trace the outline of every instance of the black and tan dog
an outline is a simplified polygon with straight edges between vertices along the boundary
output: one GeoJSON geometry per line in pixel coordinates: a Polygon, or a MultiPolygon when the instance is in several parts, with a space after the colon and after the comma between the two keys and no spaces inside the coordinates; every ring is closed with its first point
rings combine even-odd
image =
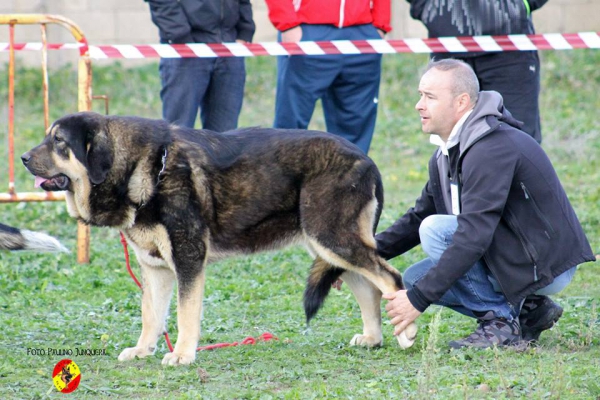
{"type": "MultiPolygon", "coordinates": [[[[383,204],[383,193],[380,175],[374,163],[352,144],[336,136],[320,132],[251,128],[221,134],[172,126],[163,121],[131,117],[108,117],[93,113],[78,113],[62,117],[50,127],[43,142],[21,157],[25,165],[46,190],[67,190],[68,213],[86,223],[121,229],[134,249],[141,267],[144,285],[142,300],[142,332],[136,346],[122,351],[119,361],[153,354],[159,337],[163,333],[174,283],[178,283],[177,302],[179,335],[174,351],[164,356],[163,364],[188,364],[194,361],[199,338],[206,264],[227,256],[276,249],[289,244],[304,244],[315,257],[303,297],[307,322],[316,314],[335,280],[341,276],[356,296],[360,307],[364,326],[363,333],[355,335],[350,344],[365,346],[382,345],[380,293],[396,291],[403,286],[400,274],[378,255],[373,235],[383,204]]],[[[398,336],[401,347],[409,347],[414,341],[416,327],[412,325],[398,336]]]]}
{"type": "Polygon", "coordinates": [[[44,233],[21,229],[5,225],[0,223],[0,250],[26,250],[48,252],[69,252],[57,239],[44,233]]]}

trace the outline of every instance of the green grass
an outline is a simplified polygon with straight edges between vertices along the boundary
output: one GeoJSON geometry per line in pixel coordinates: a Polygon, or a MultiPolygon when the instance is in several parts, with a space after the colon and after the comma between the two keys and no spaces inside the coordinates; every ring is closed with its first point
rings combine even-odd
{"type": "MultiPolygon", "coordinates": [[[[0,252],[0,398],[61,398],[51,381],[52,367],[65,356],[28,356],[27,349],[106,349],[107,356],[73,357],[82,371],[82,383],[71,398],[242,399],[402,398],[417,399],[596,399],[600,397],[600,327],[598,320],[600,281],[597,264],[582,265],[570,286],[556,297],[566,310],[558,326],[543,335],[540,347],[520,353],[514,350],[450,351],[446,342],[471,332],[475,322],[450,311],[433,306],[419,319],[420,333],[414,348],[402,352],[392,337],[392,327],[385,322],[385,347],[372,350],[348,347],[348,341],[361,330],[360,311],[348,289],[333,292],[307,331],[300,299],[311,260],[301,248],[223,261],[208,267],[202,344],[237,341],[269,331],[278,337],[278,341],[201,352],[193,366],[166,369],[159,364],[167,348],[161,339],[155,356],[122,364],[115,359],[123,348],[134,345],[140,332],[140,291],[127,274],[118,232],[107,228],[92,228],[91,264],[78,265],[75,256],[0,252]]],[[[600,252],[600,133],[596,114],[600,108],[600,52],[591,50],[542,52],[542,110],[544,146],[551,157],[596,252],[600,252]]],[[[386,191],[386,205],[379,228],[385,228],[413,204],[427,177],[427,160],[433,148],[421,131],[414,107],[420,68],[427,62],[424,55],[385,55],[378,122],[371,155],[381,169],[386,191]]],[[[156,64],[128,69],[125,64],[94,68],[94,94],[109,94],[111,113],[160,118],[159,80],[156,64]]],[[[70,248],[75,249],[76,224],[67,214],[63,203],[1,204],[2,222],[25,228],[42,230],[57,236],[70,248]]],[[[18,69],[17,76],[16,134],[17,156],[40,140],[44,133],[40,92],[41,78],[36,69],[18,69]]],[[[271,126],[276,70],[273,58],[247,59],[248,81],[240,126],[271,126]]],[[[68,67],[51,72],[51,120],[76,109],[76,74],[68,67]]],[[[423,257],[419,248],[393,260],[393,265],[402,270],[423,257]]],[[[6,101],[0,102],[0,145],[6,161],[6,101]]],[[[17,164],[17,190],[32,191],[33,179],[17,164]]],[[[172,341],[176,340],[176,315],[173,305],[168,324],[172,341]]],[[[313,128],[323,128],[322,112],[316,110],[313,128]]],[[[0,82],[7,82],[6,67],[0,68],[0,82]]],[[[5,84],[0,86],[0,99],[7,99],[5,84]]],[[[7,187],[6,171],[0,178],[2,190],[7,187]]],[[[95,111],[103,112],[102,102],[96,102],[95,111]]]]}

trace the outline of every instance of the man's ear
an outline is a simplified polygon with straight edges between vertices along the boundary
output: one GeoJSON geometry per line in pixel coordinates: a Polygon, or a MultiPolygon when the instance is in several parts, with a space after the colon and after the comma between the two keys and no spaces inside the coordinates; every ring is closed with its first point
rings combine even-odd
{"type": "Polygon", "coordinates": [[[460,94],[457,98],[458,106],[458,111],[462,113],[472,108],[472,101],[470,95],[465,92],[465,93],[460,94]]]}

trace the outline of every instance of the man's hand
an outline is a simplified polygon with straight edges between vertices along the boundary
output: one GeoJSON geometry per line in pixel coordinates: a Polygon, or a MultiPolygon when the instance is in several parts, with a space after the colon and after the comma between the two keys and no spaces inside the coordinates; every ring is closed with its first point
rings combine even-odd
{"type": "Polygon", "coordinates": [[[406,290],[400,290],[394,293],[385,293],[382,297],[388,301],[385,308],[392,324],[395,326],[394,335],[397,335],[404,331],[409,324],[416,320],[421,314],[410,302],[406,294],[406,290]]]}
{"type": "Polygon", "coordinates": [[[281,37],[281,42],[297,42],[301,41],[302,37],[302,30],[301,26],[297,26],[295,27],[290,29],[284,32],[282,32],[281,37]]]}

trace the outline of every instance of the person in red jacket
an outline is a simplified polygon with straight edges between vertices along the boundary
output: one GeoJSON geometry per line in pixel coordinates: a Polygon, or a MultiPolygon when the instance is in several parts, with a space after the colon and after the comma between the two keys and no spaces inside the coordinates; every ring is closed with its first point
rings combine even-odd
{"type": "MultiPolygon", "coordinates": [[[[381,54],[376,54],[339,55],[307,55],[278,57],[278,68],[274,128],[306,129],[312,116],[316,102],[321,99],[328,131],[346,138],[367,153],[372,139],[376,121],[381,67],[381,54]]],[[[382,39],[391,29],[390,22],[391,0],[329,0],[325,1],[309,0],[266,0],[270,20],[279,32],[279,41],[285,42],[382,39]]]]}

